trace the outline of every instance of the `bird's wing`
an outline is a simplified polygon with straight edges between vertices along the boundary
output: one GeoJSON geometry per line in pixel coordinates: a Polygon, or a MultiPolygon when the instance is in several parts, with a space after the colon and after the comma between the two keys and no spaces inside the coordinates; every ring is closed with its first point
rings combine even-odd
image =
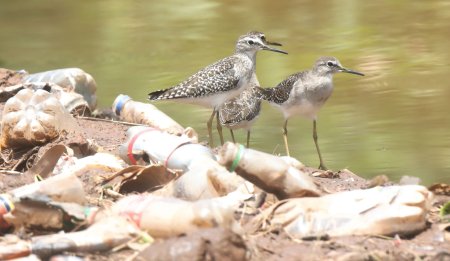
{"type": "Polygon", "coordinates": [[[240,71],[235,68],[235,64],[239,62],[239,57],[234,56],[230,56],[208,66],[191,76],[186,80],[179,84],[168,89],[153,92],[149,94],[149,100],[188,98],[201,97],[230,90],[235,88],[241,78],[240,71]]]}
{"type": "Polygon", "coordinates": [[[291,91],[295,83],[300,79],[301,79],[304,73],[300,71],[300,73],[293,74],[289,76],[275,87],[269,88],[264,88],[263,91],[263,99],[264,99],[272,103],[279,104],[281,104],[288,100],[291,91]]]}
{"type": "Polygon", "coordinates": [[[252,87],[242,91],[241,95],[228,101],[220,107],[219,114],[219,119],[222,124],[232,126],[244,120],[249,121],[254,119],[259,113],[261,107],[261,103],[262,95],[260,87],[252,87]]]}

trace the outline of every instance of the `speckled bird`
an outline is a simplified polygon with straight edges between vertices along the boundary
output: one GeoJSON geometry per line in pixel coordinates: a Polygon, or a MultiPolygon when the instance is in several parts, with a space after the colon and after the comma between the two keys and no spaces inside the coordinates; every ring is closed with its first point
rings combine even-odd
{"type": "MultiPolygon", "coordinates": [[[[218,109],[224,102],[237,96],[247,87],[255,72],[256,59],[256,55],[259,50],[266,50],[286,54],[288,53],[268,46],[281,44],[268,42],[263,33],[257,32],[250,32],[240,36],[236,44],[235,53],[204,68],[177,85],[170,88],[149,93],[149,100],[173,100],[201,105],[206,107],[213,108],[213,112],[207,123],[209,138],[209,143],[211,147],[213,146],[212,131],[211,127],[214,116],[218,117],[218,109]]],[[[217,119],[217,126],[222,144],[223,142],[223,137],[219,121],[217,119]]]]}
{"type": "Polygon", "coordinates": [[[233,130],[238,129],[245,129],[247,132],[247,147],[249,147],[250,139],[250,135],[251,129],[253,125],[260,113],[261,108],[261,104],[263,96],[263,91],[260,87],[255,74],[255,78],[252,82],[249,88],[245,89],[239,96],[232,99],[224,103],[219,109],[219,120],[222,126],[229,127],[233,142],[236,142],[234,135],[233,130]]]}
{"type": "Polygon", "coordinates": [[[296,114],[313,120],[313,137],[320,162],[319,168],[325,170],[326,168],[322,159],[318,143],[317,130],[317,115],[320,109],[325,103],[331,95],[333,91],[333,76],[335,73],[342,72],[364,76],[364,74],[343,67],[336,57],[321,57],[315,63],[311,70],[304,71],[291,75],[275,87],[264,89],[264,99],[279,108],[283,113],[285,120],[283,128],[283,136],[287,155],[290,155],[287,138],[287,127],[288,119],[296,114]]]}

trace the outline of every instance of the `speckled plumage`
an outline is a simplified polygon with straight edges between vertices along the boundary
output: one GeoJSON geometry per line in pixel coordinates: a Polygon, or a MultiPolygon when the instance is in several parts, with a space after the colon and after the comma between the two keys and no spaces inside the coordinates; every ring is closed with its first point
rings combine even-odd
{"type": "MultiPolygon", "coordinates": [[[[247,82],[253,69],[253,63],[247,56],[240,54],[236,54],[226,58],[206,67],[179,84],[168,89],[162,91],[151,93],[149,99],[154,100],[179,99],[193,99],[194,104],[196,98],[200,100],[197,102],[203,105],[199,98],[201,98],[228,92],[239,88],[247,82]]],[[[220,105],[218,104],[211,104],[211,108],[220,105]]],[[[210,103],[214,103],[212,99],[210,103]]]]}
{"type": "MultiPolygon", "coordinates": [[[[210,140],[210,146],[213,146],[211,126],[214,115],[219,107],[228,100],[238,96],[242,91],[248,87],[255,71],[256,55],[257,51],[262,50],[268,50],[287,54],[286,52],[269,47],[268,45],[279,45],[281,44],[267,42],[263,33],[253,31],[241,36],[240,36],[236,44],[236,49],[234,54],[216,62],[202,69],[181,83],[170,88],[149,93],[149,100],[175,100],[181,102],[191,103],[213,108],[213,113],[207,123],[210,140]]],[[[218,121],[217,126],[222,141],[223,142],[220,123],[218,121]]]]}
{"type": "Polygon", "coordinates": [[[344,68],[336,58],[332,57],[321,57],[315,63],[312,69],[297,73],[291,75],[283,81],[279,83],[276,87],[263,89],[263,98],[278,107],[283,113],[285,120],[283,131],[283,135],[287,154],[289,155],[287,136],[287,123],[289,118],[295,115],[299,115],[313,120],[313,137],[320,160],[320,164],[319,168],[326,169],[323,163],[317,140],[316,123],[317,114],[321,108],[332,94],[333,90],[333,75],[338,72],[344,72],[361,75],[363,74],[344,68]]]}
{"type": "Polygon", "coordinates": [[[235,54],[218,61],[202,69],[179,84],[167,89],[152,92],[148,95],[150,100],[164,100],[175,99],[182,102],[192,103],[215,108],[224,103],[225,101],[237,96],[247,87],[252,76],[255,70],[256,54],[258,50],[265,49],[279,51],[267,47],[265,37],[263,33],[252,31],[240,37],[237,42],[235,54]]]}
{"type": "Polygon", "coordinates": [[[256,86],[252,86],[242,92],[239,96],[232,99],[228,101],[221,106],[219,110],[219,120],[222,125],[232,129],[236,129],[243,128],[249,131],[253,123],[259,115],[261,108],[261,103],[263,95],[262,88],[256,86]]]}

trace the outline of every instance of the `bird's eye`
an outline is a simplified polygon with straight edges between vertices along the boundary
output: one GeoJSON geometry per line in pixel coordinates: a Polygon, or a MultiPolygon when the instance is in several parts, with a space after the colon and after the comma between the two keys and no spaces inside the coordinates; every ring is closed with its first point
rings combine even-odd
{"type": "Polygon", "coordinates": [[[249,39],[248,44],[253,45],[254,43],[254,41],[250,40],[249,39]]]}
{"type": "Polygon", "coordinates": [[[332,62],[327,62],[327,66],[330,67],[334,66],[334,63],[332,62]]]}
{"type": "Polygon", "coordinates": [[[266,39],[264,35],[263,35],[259,38],[261,38],[261,40],[265,41],[266,39]]]}

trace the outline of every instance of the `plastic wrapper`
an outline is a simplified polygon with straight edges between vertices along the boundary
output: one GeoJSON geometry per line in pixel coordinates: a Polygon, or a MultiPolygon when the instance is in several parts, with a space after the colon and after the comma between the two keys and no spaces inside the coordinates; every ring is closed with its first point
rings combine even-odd
{"type": "Polygon", "coordinates": [[[188,170],[191,163],[195,158],[204,157],[214,159],[215,157],[210,148],[197,143],[187,136],[178,136],[170,134],[154,128],[139,126],[128,128],[127,134],[128,138],[126,142],[119,147],[119,154],[122,159],[131,164],[139,164],[143,165],[151,163],[150,161],[163,164],[165,166],[171,169],[176,169],[184,171],[188,170]]]}
{"type": "Polygon", "coordinates": [[[133,101],[130,97],[126,95],[120,94],[115,100],[112,106],[112,109],[116,115],[120,117],[121,120],[134,123],[143,124],[168,132],[172,134],[181,135],[184,131],[183,127],[152,104],[133,101]]]}
{"type": "Polygon", "coordinates": [[[113,173],[121,170],[126,167],[125,162],[116,156],[109,153],[100,152],[90,156],[84,157],[79,159],[75,157],[71,156],[67,156],[60,158],[55,167],[53,173],[57,175],[60,174],[73,174],[79,176],[88,171],[97,170],[101,170],[109,173],[113,173]]]}
{"type": "Polygon", "coordinates": [[[33,91],[29,89],[23,89],[7,101],[3,111],[1,133],[1,148],[10,148],[34,146],[43,144],[59,136],[62,131],[74,131],[77,125],[74,119],[53,94],[43,90],[39,90],[33,91]]]}
{"type": "Polygon", "coordinates": [[[97,100],[96,91],[97,87],[95,81],[91,75],[78,68],[66,68],[64,69],[60,69],[42,72],[28,75],[24,77],[24,82],[28,83],[45,82],[51,82],[56,84],[62,87],[68,92],[74,91],[82,95],[89,105],[92,112],[97,106],[97,100]]]}
{"type": "MultiPolygon", "coordinates": [[[[167,237],[176,236],[203,228],[208,228],[220,226],[226,227],[231,225],[235,209],[240,205],[242,201],[248,198],[248,195],[237,193],[231,193],[226,196],[217,198],[201,200],[193,202],[183,200],[175,198],[162,197],[151,195],[136,195],[128,196],[120,200],[112,207],[111,211],[116,214],[129,217],[139,228],[146,231],[153,237],[167,237]]],[[[102,217],[100,212],[94,220],[99,221],[102,217]]],[[[103,215],[110,215],[107,212],[103,215]]]]}
{"type": "Polygon", "coordinates": [[[198,158],[190,164],[190,170],[168,184],[161,189],[152,193],[155,195],[168,196],[193,201],[197,200],[224,196],[238,189],[243,193],[253,193],[253,184],[247,182],[239,176],[233,173],[228,172],[223,166],[219,165],[216,161],[209,158],[198,158]]]}
{"type": "Polygon", "coordinates": [[[230,171],[234,171],[239,175],[251,182],[265,191],[276,195],[280,199],[309,196],[319,196],[320,193],[310,176],[296,168],[285,159],[262,152],[244,148],[242,145],[226,142],[219,151],[218,160],[219,163],[227,167],[230,171]]]}
{"type": "Polygon", "coordinates": [[[414,185],[407,185],[403,186],[377,187],[365,190],[346,191],[315,198],[308,198],[290,199],[281,201],[267,209],[254,221],[260,225],[260,230],[267,230],[283,228],[288,234],[295,238],[318,237],[325,235],[334,236],[357,235],[410,235],[418,232],[426,227],[426,214],[431,205],[432,195],[425,187],[414,185]]]}

